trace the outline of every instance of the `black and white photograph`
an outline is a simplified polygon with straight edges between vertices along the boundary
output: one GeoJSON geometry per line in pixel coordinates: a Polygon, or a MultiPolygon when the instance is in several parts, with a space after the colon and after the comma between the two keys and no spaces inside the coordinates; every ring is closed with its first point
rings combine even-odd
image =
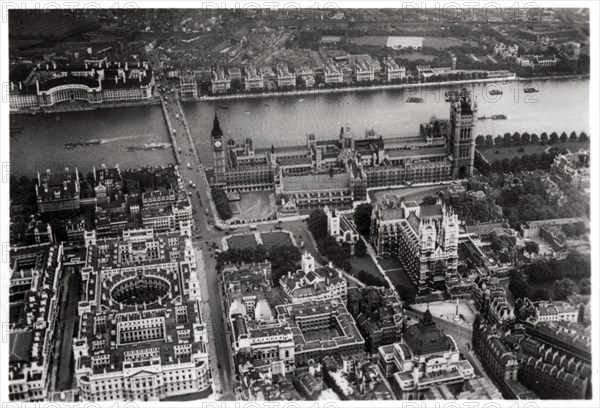
{"type": "Polygon", "coordinates": [[[312,407],[457,407],[538,408],[548,406],[598,407],[599,398],[598,265],[598,183],[598,100],[599,4],[592,1],[498,2],[295,2],[109,1],[81,2],[2,2],[0,73],[2,82],[0,217],[2,235],[0,395],[3,407],[312,407]]]}

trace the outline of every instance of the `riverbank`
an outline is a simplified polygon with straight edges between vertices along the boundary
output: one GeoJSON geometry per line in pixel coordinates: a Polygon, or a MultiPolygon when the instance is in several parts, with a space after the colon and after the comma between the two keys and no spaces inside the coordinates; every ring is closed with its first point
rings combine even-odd
{"type": "Polygon", "coordinates": [[[49,113],[58,113],[71,112],[90,111],[100,109],[120,108],[124,108],[142,106],[153,106],[161,104],[160,98],[154,97],[152,99],[137,101],[100,104],[76,103],[67,103],[49,107],[43,108],[37,111],[11,111],[10,114],[20,114],[31,115],[49,113]]]}
{"type": "Polygon", "coordinates": [[[566,75],[562,76],[547,76],[532,78],[523,78],[514,76],[506,77],[476,79],[453,81],[405,84],[393,84],[366,86],[358,86],[343,88],[333,88],[327,89],[323,88],[299,90],[267,92],[259,93],[237,94],[231,94],[208,96],[203,96],[196,98],[180,98],[184,102],[200,102],[224,100],[257,99],[271,98],[289,96],[300,96],[326,94],[370,91],[381,90],[401,89],[440,88],[445,88],[463,85],[479,84],[505,82],[532,82],[548,80],[558,80],[589,79],[589,75],[566,75]]]}

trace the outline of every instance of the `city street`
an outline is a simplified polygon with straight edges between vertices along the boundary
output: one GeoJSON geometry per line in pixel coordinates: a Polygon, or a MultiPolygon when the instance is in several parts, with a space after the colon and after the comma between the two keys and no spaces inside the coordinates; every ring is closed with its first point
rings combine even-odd
{"type": "MultiPolygon", "coordinates": [[[[214,391],[221,394],[221,398],[225,400],[233,400],[232,368],[230,363],[228,345],[226,337],[222,314],[222,308],[216,271],[216,261],[211,247],[213,243],[219,244],[224,234],[211,226],[213,218],[209,204],[208,191],[200,161],[195,152],[195,148],[190,143],[190,139],[186,134],[186,129],[182,118],[183,114],[175,100],[175,93],[165,93],[169,100],[165,104],[177,143],[181,150],[181,173],[193,207],[195,224],[193,244],[196,250],[198,265],[197,271],[202,291],[203,317],[207,325],[209,344],[209,352],[214,384],[214,391]],[[189,187],[190,180],[195,187],[189,187]]],[[[169,90],[171,86],[167,83],[163,85],[169,90]]],[[[210,128],[202,131],[210,132],[210,128]]]]}

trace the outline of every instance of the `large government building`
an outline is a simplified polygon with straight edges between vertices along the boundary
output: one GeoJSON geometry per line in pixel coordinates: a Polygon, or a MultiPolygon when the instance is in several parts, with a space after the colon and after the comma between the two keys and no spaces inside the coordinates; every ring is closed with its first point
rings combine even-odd
{"type": "Polygon", "coordinates": [[[146,62],[142,63],[136,61],[133,65],[102,61],[98,64],[87,64],[83,66],[48,64],[44,67],[39,65],[34,68],[25,80],[16,84],[11,82],[9,92],[9,105],[11,111],[34,111],[50,107],[62,102],[79,101],[87,102],[92,105],[108,103],[149,100],[152,96],[152,89],[154,85],[153,71],[146,62]]]}
{"type": "Polygon", "coordinates": [[[81,400],[94,401],[119,400],[157,401],[167,397],[204,391],[211,387],[206,328],[201,315],[200,287],[197,280],[195,256],[189,238],[176,233],[156,235],[151,230],[130,231],[120,239],[104,240],[88,245],[85,265],[82,269],[82,297],[78,304],[80,322],[77,334],[73,342],[74,372],[81,400]]]}
{"type": "Polygon", "coordinates": [[[466,178],[473,174],[475,146],[474,126],[477,112],[477,105],[466,94],[451,103],[449,120],[433,118],[430,122],[421,125],[417,136],[384,139],[371,130],[366,132],[364,137],[356,138],[349,126],[341,128],[337,140],[317,140],[314,134],[307,134],[306,145],[283,147],[255,148],[249,137],[241,145],[224,135],[216,114],[211,132],[214,167],[208,174],[212,185],[221,187],[228,191],[249,191],[274,189],[282,204],[299,208],[321,208],[326,205],[336,208],[351,206],[354,201],[365,201],[368,188],[418,183],[438,182],[466,178]]]}

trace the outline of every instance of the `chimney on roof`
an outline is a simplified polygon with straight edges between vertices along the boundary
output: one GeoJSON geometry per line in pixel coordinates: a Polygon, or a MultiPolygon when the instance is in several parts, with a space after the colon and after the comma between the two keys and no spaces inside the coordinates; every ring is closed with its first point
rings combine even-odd
{"type": "Polygon", "coordinates": [[[14,90],[14,84],[11,80],[10,85],[11,91],[14,90]]]}
{"type": "Polygon", "coordinates": [[[45,65],[47,71],[49,68],[49,67],[47,63],[45,65]]]}
{"type": "Polygon", "coordinates": [[[19,81],[19,90],[22,90],[22,81],[19,81]]]}
{"type": "Polygon", "coordinates": [[[53,62],[53,68],[55,71],[57,67],[55,62],[53,62]]]}
{"type": "Polygon", "coordinates": [[[128,62],[125,62],[125,70],[128,70],[128,62]]]}
{"type": "Polygon", "coordinates": [[[88,63],[85,63],[85,68],[87,71],[88,67],[88,63]]]}
{"type": "Polygon", "coordinates": [[[66,180],[64,181],[63,182],[63,188],[66,192],[68,189],[68,185],[66,180]]]}
{"type": "Polygon", "coordinates": [[[119,83],[118,82],[118,76],[119,75],[115,76],[115,84],[119,83]]]}

